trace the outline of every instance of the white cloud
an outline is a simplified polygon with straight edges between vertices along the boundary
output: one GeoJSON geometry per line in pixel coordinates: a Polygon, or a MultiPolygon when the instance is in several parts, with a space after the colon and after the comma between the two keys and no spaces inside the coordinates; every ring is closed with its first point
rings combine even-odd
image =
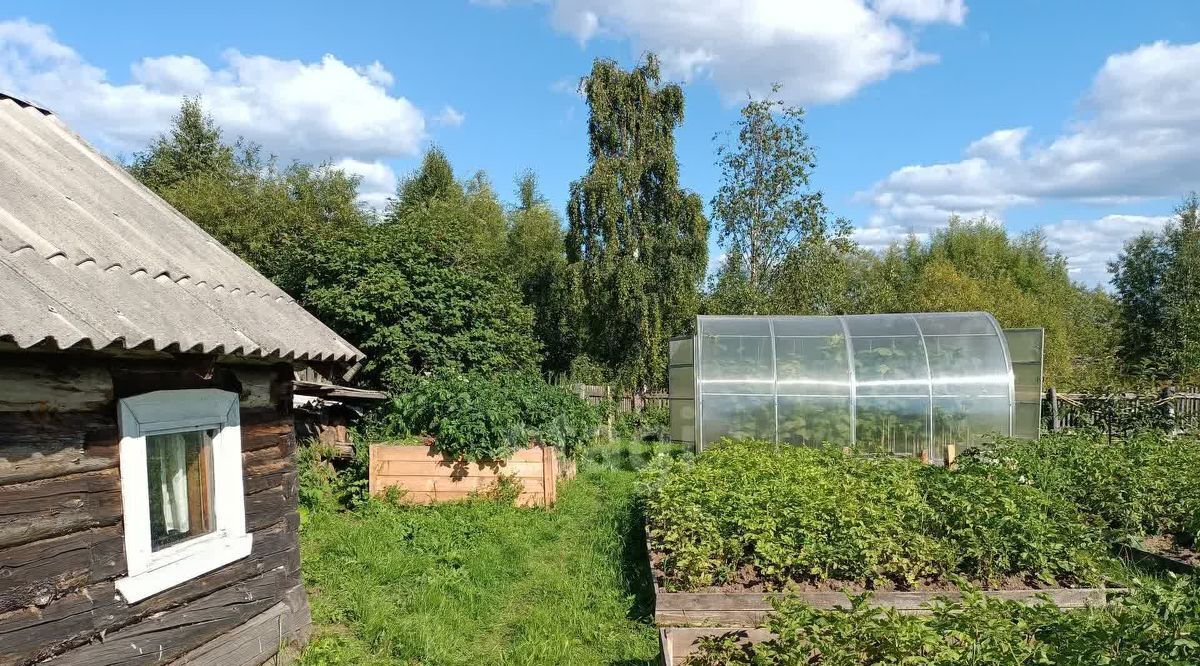
{"type": "Polygon", "coordinates": [[[462,125],[466,119],[466,115],[449,105],[445,105],[439,114],[435,117],[434,122],[439,125],[451,127],[457,127],[462,125]]]}
{"type": "MultiPolygon", "coordinates": [[[[145,58],[131,65],[129,83],[113,83],[105,71],[90,64],[71,48],[57,41],[49,27],[24,20],[0,21],[0,89],[37,101],[59,114],[70,126],[108,150],[127,153],[144,148],[155,135],[166,129],[183,96],[201,95],[206,109],[229,137],[244,136],[283,158],[375,165],[369,179],[384,176],[380,160],[417,154],[426,136],[426,119],[421,110],[404,97],[389,92],[395,77],[378,61],[354,67],[329,54],[314,63],[226,51],[217,67],[187,54],[145,58]]],[[[396,177],[390,172],[391,184],[385,189],[390,193],[396,177]]]]}
{"type": "Polygon", "coordinates": [[[1085,221],[1067,220],[1043,227],[1049,249],[1065,255],[1072,279],[1090,286],[1106,285],[1110,279],[1107,266],[1121,251],[1126,241],[1145,231],[1158,232],[1172,217],[1168,216],[1110,215],[1098,219],[1085,221]]]}
{"type": "Polygon", "coordinates": [[[943,222],[950,213],[1000,215],[1006,208],[1052,200],[1100,204],[1177,197],[1200,183],[1200,76],[1200,43],[1179,45],[1158,42],[1108,57],[1083,99],[1081,113],[1066,125],[1067,129],[1044,144],[1032,142],[1029,127],[998,130],[968,145],[960,162],[907,166],[894,171],[861,196],[874,204],[876,211],[870,226],[912,225],[924,228],[943,222]]]}
{"type": "MultiPolygon", "coordinates": [[[[687,80],[709,76],[728,99],[741,98],[747,91],[763,95],[775,81],[783,84],[783,93],[791,101],[805,103],[834,102],[848,97],[864,87],[894,74],[936,61],[936,56],[918,51],[914,39],[921,26],[939,23],[959,25],[967,12],[962,0],[693,0],[543,0],[551,6],[552,24],[584,44],[602,35],[629,39],[635,53],[650,49],[659,54],[669,77],[687,80]]],[[[518,4],[501,0],[475,0],[478,5],[518,4]]]]}
{"type": "Polygon", "coordinates": [[[382,161],[365,162],[349,158],[345,158],[331,164],[335,167],[360,178],[359,197],[362,202],[377,210],[381,210],[386,206],[388,199],[394,195],[397,182],[397,175],[391,167],[382,161]]]}

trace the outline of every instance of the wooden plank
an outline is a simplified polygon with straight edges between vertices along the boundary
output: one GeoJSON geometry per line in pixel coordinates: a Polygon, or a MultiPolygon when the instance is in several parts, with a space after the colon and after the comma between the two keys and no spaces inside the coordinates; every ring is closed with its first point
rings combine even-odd
{"type": "Polygon", "coordinates": [[[544,500],[547,505],[552,505],[556,502],[557,457],[555,451],[552,447],[541,447],[543,467],[542,470],[541,488],[544,495],[544,500]]]}
{"type": "MultiPolygon", "coordinates": [[[[426,504],[440,502],[462,500],[472,496],[472,491],[456,491],[434,492],[417,491],[403,494],[400,500],[420,504],[426,504]]],[[[530,506],[543,505],[545,501],[544,493],[522,493],[518,494],[517,503],[522,506],[530,506]]]]}
{"type": "MultiPolygon", "coordinates": [[[[395,486],[414,492],[479,491],[493,487],[497,482],[497,476],[470,476],[463,478],[452,478],[447,476],[411,475],[407,476],[379,476],[379,489],[395,486]]],[[[544,480],[539,477],[519,477],[515,480],[521,484],[526,492],[544,494],[544,480]]]]}
{"type": "Polygon", "coordinates": [[[106,469],[54,478],[0,486],[0,547],[9,547],[90,528],[116,524],[121,518],[120,478],[118,469],[106,469]]]}
{"type": "MultiPolygon", "coordinates": [[[[750,593],[697,593],[656,591],[655,621],[660,626],[713,625],[742,626],[757,626],[773,608],[771,600],[784,596],[792,596],[818,609],[848,608],[851,603],[844,592],[800,592],[789,595],[750,593]]],[[[1101,606],[1107,604],[1107,593],[1114,591],[1096,588],[1054,588],[1042,590],[1025,589],[1017,590],[991,590],[982,592],[986,596],[1032,603],[1037,603],[1043,595],[1060,608],[1081,608],[1089,606],[1101,606]]],[[[959,599],[963,595],[957,591],[930,591],[888,592],[880,591],[873,594],[869,604],[876,607],[891,607],[903,612],[922,614],[928,612],[927,605],[939,599],[959,599]]]]}
{"type": "Polygon", "coordinates": [[[132,625],[106,634],[102,642],[92,642],[58,656],[54,661],[55,665],[74,666],[125,666],[168,662],[238,627],[278,603],[280,588],[287,580],[287,573],[280,568],[224,588],[171,611],[154,615],[132,625]]]}
{"type": "Polygon", "coordinates": [[[738,634],[741,639],[738,643],[756,643],[776,638],[775,634],[764,629],[734,626],[724,627],[669,627],[661,630],[660,641],[663,646],[664,662],[673,665],[686,663],[690,657],[698,652],[697,642],[701,637],[720,636],[727,634],[738,634]]]}
{"type": "Polygon", "coordinates": [[[30,543],[0,551],[0,614],[28,606],[44,607],[56,598],[89,584],[125,574],[123,535],[120,524],[108,527],[93,529],[30,543]]]}
{"type": "Polygon", "coordinates": [[[1160,553],[1125,544],[1117,544],[1114,548],[1121,557],[1129,561],[1140,564],[1148,565],[1153,568],[1165,571],[1169,571],[1181,574],[1196,574],[1197,567],[1160,553]]]}
{"type": "MultiPolygon", "coordinates": [[[[311,629],[311,618],[303,586],[296,586],[286,593],[284,600],[237,628],[212,640],[184,655],[180,662],[198,666],[257,666],[274,657],[281,642],[301,645],[306,641],[311,629]]],[[[279,663],[290,663],[289,652],[285,650],[279,663]]]]}
{"type": "MultiPolygon", "coordinates": [[[[375,459],[381,461],[426,462],[436,462],[448,465],[460,464],[460,461],[437,452],[434,447],[422,445],[405,445],[401,446],[382,444],[371,444],[377,451],[375,459]]],[[[473,462],[468,463],[472,468],[517,462],[523,462],[541,464],[542,460],[541,446],[519,449],[506,461],[481,463],[473,462]]]]}
{"type": "Polygon", "coordinates": [[[299,583],[299,551],[296,534],[298,518],[294,512],[268,529],[255,532],[251,556],[132,605],[127,604],[115,588],[111,580],[102,581],[56,599],[43,608],[31,606],[0,616],[0,642],[5,648],[0,654],[0,666],[22,663],[60,653],[91,640],[102,633],[111,637],[111,632],[128,627],[135,627],[144,619],[187,604],[206,595],[253,580],[267,572],[278,570],[285,574],[265,587],[255,587],[259,596],[277,594],[299,583]]]}
{"type": "Polygon", "coordinates": [[[30,481],[114,467],[118,464],[118,434],[114,413],[70,412],[0,412],[0,485],[30,481]]]}
{"type": "Polygon", "coordinates": [[[451,475],[465,477],[480,475],[492,477],[501,474],[532,478],[541,478],[543,462],[507,462],[499,464],[484,464],[476,463],[446,464],[439,461],[409,461],[377,460],[371,464],[371,471],[381,476],[400,477],[413,475],[424,476],[432,475],[447,476],[451,475]]]}
{"type": "Polygon", "coordinates": [[[56,412],[93,412],[110,411],[113,406],[113,388],[112,379],[104,363],[68,362],[66,358],[42,357],[33,362],[27,357],[4,354],[0,359],[0,412],[10,411],[39,413],[56,412]]]}

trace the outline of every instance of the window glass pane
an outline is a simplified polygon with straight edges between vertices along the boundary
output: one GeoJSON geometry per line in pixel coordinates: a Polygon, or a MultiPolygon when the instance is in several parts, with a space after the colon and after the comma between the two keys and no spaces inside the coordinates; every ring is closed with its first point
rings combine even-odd
{"type": "Polygon", "coordinates": [[[990,318],[982,313],[924,313],[913,315],[919,323],[923,334],[928,335],[984,335],[995,336],[997,332],[990,318]]]}
{"type": "Polygon", "coordinates": [[[671,399],[684,398],[692,398],[694,395],[694,375],[692,366],[669,367],[669,395],[671,399]]]}
{"type": "Polygon", "coordinates": [[[776,337],[777,373],[777,390],[780,395],[839,396],[848,396],[850,392],[847,348],[844,336],[840,333],[824,337],[776,337]]]}
{"type": "Polygon", "coordinates": [[[1009,394],[1009,382],[1008,367],[1000,338],[996,336],[929,336],[925,338],[935,396],[1002,396],[1007,398],[1009,394]]]}
{"type": "Polygon", "coordinates": [[[772,394],[774,390],[774,361],[771,351],[771,337],[715,336],[705,335],[701,339],[701,371],[702,393],[735,394],[772,394]]]}
{"type": "Polygon", "coordinates": [[[693,363],[693,338],[689,337],[685,338],[677,338],[669,341],[669,366],[691,366],[693,363]]]}
{"type": "Polygon", "coordinates": [[[722,437],[739,438],[752,438],[774,441],[775,413],[773,397],[743,396],[705,396],[702,403],[703,437],[706,446],[719,441],[722,437]]]}
{"type": "Polygon", "coordinates": [[[783,317],[773,318],[773,328],[776,336],[823,336],[842,335],[844,332],[840,317],[824,316],[806,316],[802,317],[783,317]]]}
{"type": "Polygon", "coordinates": [[[1013,436],[1026,439],[1036,439],[1040,436],[1041,416],[1041,402],[1018,402],[1015,408],[1013,430],[1013,436]]]}
{"type": "Polygon", "coordinates": [[[855,378],[858,395],[892,395],[929,396],[929,377],[925,350],[920,337],[853,337],[852,341],[855,366],[855,378]]]}
{"type": "Polygon", "coordinates": [[[851,442],[851,407],[849,398],[820,398],[779,396],[778,405],[779,443],[814,446],[827,443],[837,446],[849,446],[851,442]]]}
{"type": "Polygon", "coordinates": [[[929,442],[929,398],[876,398],[859,396],[857,400],[856,426],[857,436],[856,448],[868,452],[915,456],[922,450],[926,450],[929,442]]]}
{"type": "Polygon", "coordinates": [[[731,335],[766,336],[770,334],[770,325],[767,319],[762,317],[712,316],[700,316],[699,321],[699,334],[703,336],[708,335],[726,336],[731,335]]]}
{"type": "Polygon", "coordinates": [[[1042,394],[1041,379],[1041,365],[1033,363],[1014,363],[1013,368],[1015,379],[1016,400],[1031,402],[1040,400],[1042,394]]]}
{"type": "Polygon", "coordinates": [[[852,315],[844,317],[850,335],[856,337],[860,336],[871,337],[898,335],[918,335],[917,327],[913,319],[908,315],[887,314],[883,315],[852,315]]]}
{"type": "Polygon", "coordinates": [[[934,417],[935,443],[942,450],[946,444],[955,444],[959,452],[978,445],[987,435],[1009,435],[1009,405],[1007,397],[1000,398],[934,398],[934,417]]]}
{"type": "Polygon", "coordinates": [[[146,452],[152,550],[156,551],[183,540],[210,532],[212,528],[211,431],[190,431],[146,436],[146,452]]]}
{"type": "Polygon", "coordinates": [[[694,401],[689,399],[676,399],[672,398],[669,402],[670,416],[670,438],[675,442],[694,443],[695,438],[694,427],[695,412],[694,401]]]}

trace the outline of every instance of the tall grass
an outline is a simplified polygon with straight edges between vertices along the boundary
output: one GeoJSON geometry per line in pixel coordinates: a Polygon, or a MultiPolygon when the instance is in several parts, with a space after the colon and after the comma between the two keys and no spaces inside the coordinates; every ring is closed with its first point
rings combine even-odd
{"type": "Polygon", "coordinates": [[[553,509],[524,509],[480,499],[431,507],[389,505],[375,501],[354,512],[317,511],[306,515],[301,529],[303,569],[317,632],[300,657],[300,664],[472,664],[651,664],[657,659],[658,647],[652,620],[652,601],[642,542],[641,518],[633,501],[635,474],[595,466],[560,487],[559,502],[553,509]]]}

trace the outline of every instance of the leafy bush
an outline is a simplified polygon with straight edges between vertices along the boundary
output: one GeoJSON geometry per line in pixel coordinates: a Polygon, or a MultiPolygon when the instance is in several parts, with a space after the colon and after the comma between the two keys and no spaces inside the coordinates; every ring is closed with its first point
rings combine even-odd
{"type": "Polygon", "coordinates": [[[661,459],[644,472],[643,484],[651,537],[669,588],[692,589],[750,578],[768,587],[780,587],[791,581],[815,583],[830,580],[907,589],[959,574],[988,585],[1008,576],[1040,579],[1046,582],[1069,583],[1095,578],[1098,533],[1083,522],[1070,504],[1056,503],[1050,496],[1006,473],[992,474],[983,468],[953,471],[908,459],[848,456],[832,448],[784,447],[749,440],[722,442],[691,462],[661,459]]]}
{"type": "Polygon", "coordinates": [[[960,457],[960,466],[987,469],[994,473],[1005,472],[1043,490],[1048,494],[1068,500],[1097,525],[1109,532],[1110,538],[1126,541],[1145,535],[1172,534],[1186,543],[1194,542],[1200,526],[1200,442],[1192,438],[1173,438],[1158,431],[1148,430],[1123,439],[1110,440],[1099,433],[1089,432],[1049,435],[1035,441],[1002,438],[960,457]]]}
{"type": "Polygon", "coordinates": [[[614,422],[614,435],[619,439],[665,441],[669,440],[669,429],[670,415],[668,407],[646,407],[640,411],[622,412],[618,414],[614,422]]]}
{"type": "Polygon", "coordinates": [[[300,445],[297,452],[297,461],[299,496],[299,504],[305,510],[314,511],[356,507],[366,501],[368,496],[368,477],[369,451],[367,447],[356,447],[354,458],[345,462],[335,460],[333,447],[316,440],[311,440],[300,445]]]}
{"type": "Polygon", "coordinates": [[[966,664],[1191,664],[1200,662],[1200,643],[1193,638],[1200,629],[1200,586],[1188,577],[1170,581],[1167,585],[1137,586],[1131,595],[1104,609],[1062,611],[1047,602],[1030,605],[985,596],[969,588],[961,601],[934,603],[931,616],[916,616],[869,606],[867,594],[854,598],[848,609],[816,610],[795,599],[783,599],[765,625],[777,637],[749,646],[729,635],[701,639],[699,651],[687,663],[693,666],[752,664],[759,666],[819,663],[826,666],[925,664],[935,666],[966,664]]]}
{"type": "Polygon", "coordinates": [[[443,373],[419,382],[408,392],[397,397],[374,420],[369,437],[377,440],[402,435],[431,435],[438,449],[450,456],[474,461],[506,459],[518,449],[534,441],[559,447],[568,458],[575,458],[594,437],[598,426],[597,414],[583,400],[560,388],[549,385],[536,376],[518,374],[492,376],[443,373]]]}

